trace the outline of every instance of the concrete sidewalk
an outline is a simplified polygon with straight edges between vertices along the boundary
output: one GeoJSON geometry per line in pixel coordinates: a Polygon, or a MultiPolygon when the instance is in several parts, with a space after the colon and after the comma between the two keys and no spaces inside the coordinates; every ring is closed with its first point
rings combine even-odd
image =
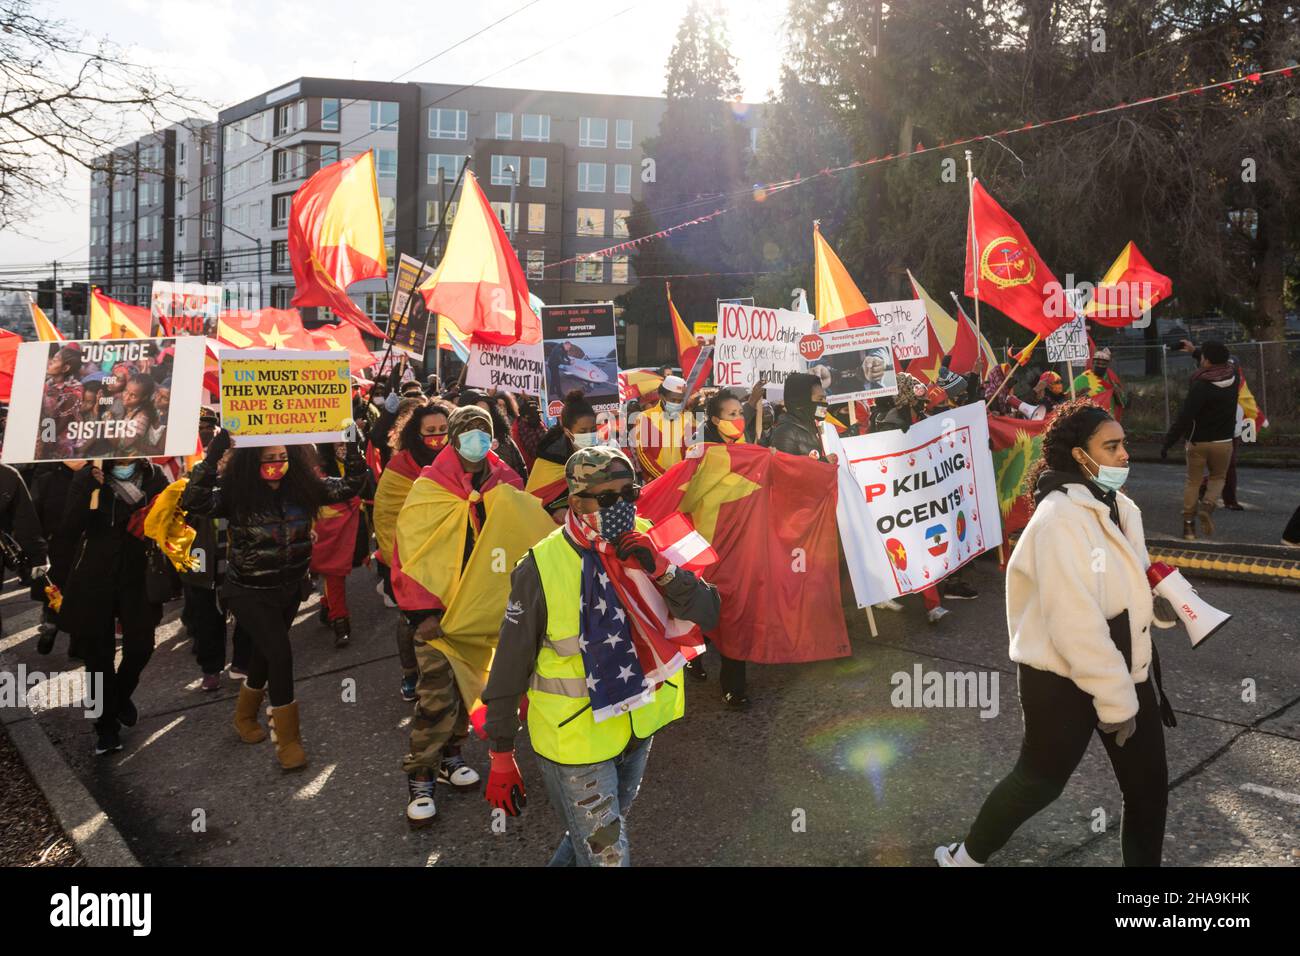
{"type": "MultiPolygon", "coordinates": [[[[960,839],[992,786],[1011,768],[1020,745],[1021,723],[1007,643],[1001,576],[993,562],[982,559],[967,574],[983,595],[975,601],[949,602],[950,617],[931,627],[916,598],[901,613],[877,612],[880,638],[871,640],[862,611],[848,611],[854,656],[807,666],[750,666],[751,713],[735,714],[722,708],[714,654],[706,656],[710,679],[689,686],[687,718],[656,737],[643,788],[629,823],[636,864],[822,864],[929,865],[935,844],[960,839]],[[911,674],[918,664],[924,671],[983,673],[998,680],[997,716],[983,720],[975,708],[907,709],[891,706],[892,675],[911,674]]],[[[243,745],[229,726],[236,686],[228,680],[217,695],[198,691],[199,673],[171,606],[136,698],[142,717],[121,754],[95,759],[90,722],[66,706],[19,718],[37,723],[145,865],[482,865],[541,865],[561,834],[524,736],[518,758],[530,795],[526,812],[495,834],[481,793],[438,793],[438,825],[413,834],[404,822],[405,778],[400,768],[411,705],[401,702],[393,633],[397,612],[384,608],[363,568],[348,579],[356,636],[341,652],[305,606],[293,636],[305,745],[312,762],[304,773],[280,772],[270,744],[243,745]]],[[[1181,629],[1158,634],[1166,685],[1180,721],[1167,735],[1172,785],[1165,859],[1171,865],[1300,864],[1300,618],[1294,593],[1205,582],[1201,594],[1237,616],[1229,627],[1193,653],[1181,629]]],[[[1118,865],[1120,798],[1100,743],[1096,741],[1060,800],[1024,826],[995,862],[1118,865]],[[1107,829],[1093,832],[1103,812],[1107,829]]],[[[1242,500],[1260,510],[1224,516],[1259,535],[1295,504],[1295,474],[1243,471],[1242,500]]],[[[66,635],[48,659],[35,654],[36,609],[17,596],[4,598],[7,637],[0,642],[3,667],[65,668],[66,635]]],[[[1175,469],[1140,466],[1132,482],[1152,528],[1167,520],[1165,497],[1182,479],[1175,469]]],[[[486,745],[472,738],[465,756],[486,777],[486,745]]]]}

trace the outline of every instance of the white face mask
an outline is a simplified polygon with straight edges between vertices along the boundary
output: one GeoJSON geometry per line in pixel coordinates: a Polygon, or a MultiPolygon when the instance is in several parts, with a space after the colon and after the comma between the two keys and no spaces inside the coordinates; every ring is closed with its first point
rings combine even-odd
{"type": "Polygon", "coordinates": [[[1097,464],[1085,450],[1084,455],[1097,469],[1097,474],[1090,479],[1095,483],[1106,490],[1118,492],[1126,483],[1130,470],[1129,466],[1107,466],[1097,464]]]}
{"type": "Polygon", "coordinates": [[[592,447],[602,444],[601,438],[598,432],[591,432],[589,433],[576,433],[572,435],[572,445],[577,449],[592,447]]]}

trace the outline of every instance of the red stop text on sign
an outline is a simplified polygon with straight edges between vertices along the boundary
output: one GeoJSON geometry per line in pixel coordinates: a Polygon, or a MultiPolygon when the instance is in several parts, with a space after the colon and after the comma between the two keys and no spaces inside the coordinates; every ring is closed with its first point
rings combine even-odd
{"type": "Polygon", "coordinates": [[[798,344],[798,348],[801,355],[805,360],[812,361],[818,359],[823,354],[825,347],[823,340],[820,335],[810,334],[802,337],[798,344]]]}

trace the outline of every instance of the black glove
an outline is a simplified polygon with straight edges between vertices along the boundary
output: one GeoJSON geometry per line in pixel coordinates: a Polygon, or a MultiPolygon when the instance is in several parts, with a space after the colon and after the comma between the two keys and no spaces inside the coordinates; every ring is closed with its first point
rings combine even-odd
{"type": "Polygon", "coordinates": [[[230,433],[223,428],[218,430],[209,443],[206,450],[205,459],[208,463],[215,465],[232,445],[230,433]]]}

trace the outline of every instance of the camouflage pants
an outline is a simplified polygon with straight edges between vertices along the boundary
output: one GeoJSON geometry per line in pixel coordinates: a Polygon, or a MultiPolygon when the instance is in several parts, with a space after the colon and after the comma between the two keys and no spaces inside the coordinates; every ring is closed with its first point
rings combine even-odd
{"type": "Polygon", "coordinates": [[[398,615],[396,627],[396,642],[400,664],[404,677],[416,675],[419,669],[415,648],[414,637],[416,626],[408,622],[403,615],[398,615]]]}
{"type": "Polygon", "coordinates": [[[410,734],[410,750],[403,763],[403,768],[408,774],[419,768],[437,770],[447,749],[459,746],[468,736],[468,712],[462,700],[450,662],[442,652],[426,644],[417,642],[415,652],[419,670],[415,711],[410,734]]]}

